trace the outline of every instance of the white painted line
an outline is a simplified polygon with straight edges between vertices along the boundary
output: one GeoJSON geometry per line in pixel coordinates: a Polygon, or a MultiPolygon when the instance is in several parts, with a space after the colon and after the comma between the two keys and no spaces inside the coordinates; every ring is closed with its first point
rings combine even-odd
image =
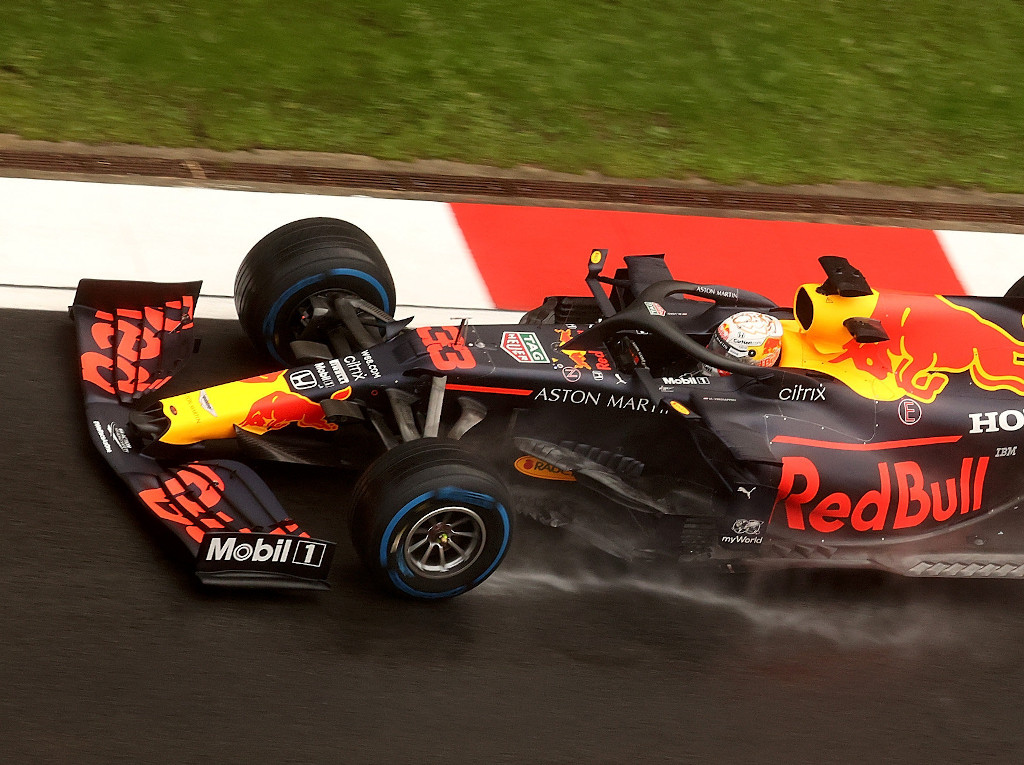
{"type": "Polygon", "coordinates": [[[967,295],[1001,296],[1019,279],[1024,275],[1024,235],[1020,234],[942,230],[935,233],[967,295]]]}
{"type": "Polygon", "coordinates": [[[169,187],[10,178],[0,178],[0,284],[73,288],[80,278],[180,281],[203,279],[203,294],[231,295],[235,272],[246,252],[263,236],[284,223],[307,217],[323,216],[345,219],[364,229],[379,246],[393,272],[399,301],[409,304],[454,306],[489,309],[495,307],[449,206],[441,202],[180,187],[169,187]]]}
{"type": "MultiPolygon", "coordinates": [[[[464,318],[477,325],[498,324],[517,324],[523,313],[492,309],[452,308],[433,306],[421,306],[399,305],[396,311],[396,318],[403,319],[413,316],[412,326],[439,325],[456,325],[464,318]]],[[[75,290],[66,288],[20,287],[1,286],[0,291],[0,307],[18,309],[54,311],[66,311],[74,299],[75,290]]],[[[198,302],[195,314],[201,319],[237,320],[233,299],[228,297],[203,295],[198,302]]]]}

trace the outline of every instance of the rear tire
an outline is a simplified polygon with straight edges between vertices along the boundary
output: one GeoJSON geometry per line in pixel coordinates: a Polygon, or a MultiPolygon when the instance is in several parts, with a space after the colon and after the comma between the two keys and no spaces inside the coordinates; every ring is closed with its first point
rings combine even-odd
{"type": "Polygon", "coordinates": [[[391,273],[379,249],[366,233],[351,223],[331,218],[311,218],[292,222],[273,231],[258,242],[243,259],[236,276],[234,292],[236,309],[242,327],[257,349],[285,367],[296,362],[288,343],[297,338],[303,327],[304,311],[308,313],[309,299],[316,295],[345,294],[358,296],[391,315],[395,309],[395,288],[391,273]]]}
{"type": "Polygon", "coordinates": [[[377,459],[359,479],[353,493],[352,539],[357,552],[377,582],[391,593],[422,599],[452,598],[482,583],[497,567],[507,551],[513,530],[507,488],[487,464],[462,444],[444,439],[428,438],[401,444],[377,459]]]}

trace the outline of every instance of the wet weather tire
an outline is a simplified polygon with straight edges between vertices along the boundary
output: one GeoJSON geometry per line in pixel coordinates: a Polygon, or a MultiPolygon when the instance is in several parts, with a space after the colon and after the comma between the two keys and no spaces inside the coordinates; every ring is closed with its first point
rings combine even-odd
{"type": "Polygon", "coordinates": [[[395,311],[395,287],[390,271],[379,249],[367,234],[351,223],[331,218],[309,218],[289,223],[268,234],[255,245],[244,258],[236,275],[234,294],[237,313],[244,330],[255,346],[278,363],[290,366],[295,360],[288,344],[297,337],[303,311],[308,307],[310,298],[318,294],[348,293],[364,299],[389,314],[395,311]]]}
{"type": "Polygon", "coordinates": [[[376,460],[358,481],[353,493],[352,540],[360,556],[375,579],[392,593],[423,599],[449,598],[463,593],[484,581],[498,567],[508,548],[513,528],[507,489],[486,462],[458,442],[432,437],[399,445],[376,460]]]}

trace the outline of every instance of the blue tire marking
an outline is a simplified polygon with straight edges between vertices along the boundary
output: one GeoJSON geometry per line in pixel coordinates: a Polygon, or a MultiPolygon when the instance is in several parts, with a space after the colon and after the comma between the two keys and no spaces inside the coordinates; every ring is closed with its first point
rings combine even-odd
{"type": "Polygon", "coordinates": [[[495,503],[495,508],[499,513],[503,522],[503,538],[501,546],[492,564],[478,577],[472,582],[471,586],[477,585],[492,573],[504,556],[510,537],[510,521],[506,509],[499,503],[495,503]]]}
{"type": "Polygon", "coordinates": [[[384,286],[375,278],[364,272],[353,269],[340,268],[328,271],[299,281],[278,298],[269,311],[263,325],[263,334],[267,343],[268,349],[272,356],[283,363],[282,359],[273,347],[273,331],[279,312],[287,301],[300,290],[333,276],[349,276],[362,280],[374,288],[379,295],[384,309],[389,315],[394,310],[384,286]]]}
{"type": "MultiPolygon", "coordinates": [[[[510,523],[508,514],[504,506],[488,495],[472,492],[451,487],[447,487],[436,491],[423,493],[404,505],[387,526],[383,534],[379,551],[380,564],[396,587],[407,594],[420,598],[439,598],[450,597],[466,590],[482,581],[493,572],[504,556],[510,537],[510,523]],[[503,530],[503,537],[501,546],[491,565],[469,585],[461,586],[448,591],[437,593],[424,592],[412,588],[394,571],[387,567],[388,545],[391,535],[404,516],[424,501],[433,497],[444,499],[455,499],[470,500],[489,508],[497,510],[502,520],[503,530]]],[[[399,569],[403,574],[412,575],[405,565],[403,556],[398,556],[399,569]]]]}

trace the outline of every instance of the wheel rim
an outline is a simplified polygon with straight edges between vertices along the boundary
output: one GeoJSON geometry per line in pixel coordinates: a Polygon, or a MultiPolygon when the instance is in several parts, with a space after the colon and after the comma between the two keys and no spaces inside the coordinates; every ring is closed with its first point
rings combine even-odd
{"type": "Polygon", "coordinates": [[[446,506],[432,511],[419,520],[408,532],[403,554],[406,565],[416,575],[432,579],[444,579],[460,573],[473,564],[483,551],[486,535],[485,523],[476,512],[465,506],[446,506]]]}
{"type": "MultiPolygon", "coordinates": [[[[335,332],[340,329],[346,335],[343,319],[335,314],[331,308],[327,314],[318,314],[314,306],[314,300],[320,299],[330,304],[339,297],[351,297],[366,300],[365,296],[353,291],[334,287],[317,291],[307,295],[286,313],[279,328],[285,337],[278,336],[278,343],[286,346],[292,341],[297,340],[318,342],[329,346],[336,355],[346,355],[352,351],[346,345],[336,346],[335,332]]],[[[366,321],[366,314],[357,309],[357,315],[372,337],[383,334],[379,319],[375,325],[366,321]]]]}
{"type": "Polygon", "coordinates": [[[315,318],[313,303],[314,298],[321,298],[329,302],[337,297],[348,296],[359,297],[356,293],[347,290],[333,289],[324,289],[306,295],[300,302],[293,307],[286,317],[282,326],[287,335],[286,341],[297,340],[314,340],[325,342],[330,329],[341,324],[339,319],[329,325],[318,322],[315,318]]]}

